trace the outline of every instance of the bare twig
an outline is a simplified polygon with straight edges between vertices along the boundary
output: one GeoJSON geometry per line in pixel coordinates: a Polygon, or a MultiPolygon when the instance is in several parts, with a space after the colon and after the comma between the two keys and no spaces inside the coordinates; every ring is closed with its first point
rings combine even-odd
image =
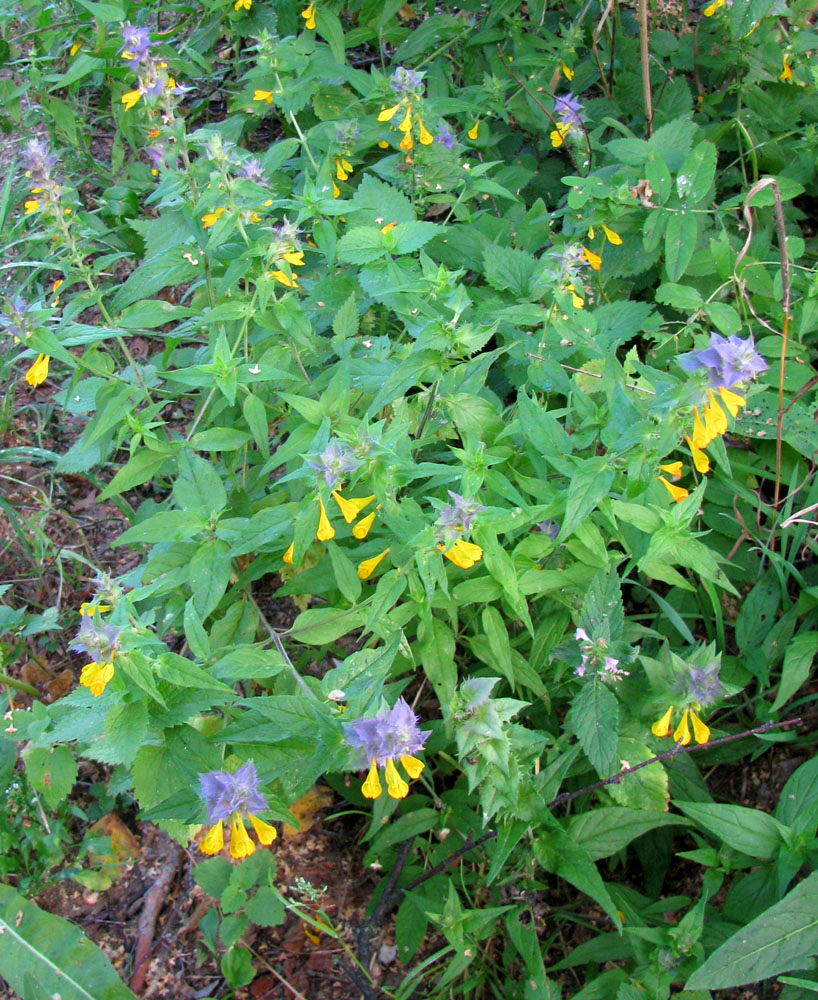
{"type": "Polygon", "coordinates": [[[181,860],[182,852],[178,845],[168,839],[171,854],[160,869],[158,875],[145,896],[145,900],[138,924],[138,931],[133,971],[129,984],[132,991],[139,993],[143,988],[148,968],[148,960],[153,950],[153,940],[158,916],[166,900],[167,893],[181,860]]]}
{"type": "Polygon", "coordinates": [[[650,138],[652,133],[653,117],[653,112],[650,79],[650,65],[648,19],[648,0],[638,0],[638,13],[640,36],[640,48],[643,95],[646,123],[646,138],[650,138]]]}

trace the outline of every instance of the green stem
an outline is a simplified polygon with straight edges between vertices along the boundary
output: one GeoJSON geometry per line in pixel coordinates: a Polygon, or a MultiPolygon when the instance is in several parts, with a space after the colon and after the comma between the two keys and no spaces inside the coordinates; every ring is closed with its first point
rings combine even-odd
{"type": "Polygon", "coordinates": [[[26,693],[40,701],[42,700],[40,693],[36,688],[26,682],[11,677],[4,672],[0,672],[0,683],[7,685],[7,686],[26,693]]]}

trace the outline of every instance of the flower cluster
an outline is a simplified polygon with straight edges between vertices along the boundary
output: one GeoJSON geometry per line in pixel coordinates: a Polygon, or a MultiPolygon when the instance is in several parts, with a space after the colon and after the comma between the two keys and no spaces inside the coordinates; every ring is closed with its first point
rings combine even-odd
{"type": "Polygon", "coordinates": [[[473,497],[469,498],[448,490],[452,502],[441,508],[436,523],[436,535],[440,539],[436,548],[448,559],[461,569],[470,569],[482,558],[483,552],[479,545],[465,540],[462,535],[470,530],[476,516],[487,509],[473,497]]]}
{"type": "Polygon", "coordinates": [[[620,660],[607,654],[607,644],[604,639],[591,640],[585,629],[579,627],[575,630],[574,637],[580,643],[581,663],[574,671],[575,676],[584,677],[589,673],[596,674],[602,681],[617,682],[630,675],[628,671],[622,670],[619,666],[620,660]]]}
{"type": "Polygon", "coordinates": [[[390,79],[390,88],[398,99],[398,103],[382,109],[376,118],[380,122],[391,122],[400,114],[401,121],[396,128],[404,134],[398,146],[408,154],[414,148],[414,133],[416,128],[418,141],[423,145],[431,145],[435,137],[425,126],[416,109],[422,98],[423,74],[403,67],[398,67],[390,79]]]}
{"type": "Polygon", "coordinates": [[[400,763],[410,780],[417,780],[424,769],[424,763],[414,755],[422,749],[430,733],[418,729],[419,719],[402,696],[391,709],[381,711],[373,718],[344,723],[345,737],[348,744],[358,752],[358,763],[361,769],[369,767],[367,776],[362,785],[362,793],[366,798],[375,799],[381,795],[382,789],[378,768],[384,767],[388,795],[395,800],[407,797],[409,786],[396,767],[396,760],[400,763]]]}
{"type": "Polygon", "coordinates": [[[569,134],[584,131],[584,118],[582,114],[582,103],[569,92],[566,96],[555,96],[554,116],[558,119],[556,128],[549,133],[553,149],[562,146],[565,139],[569,134]]]}
{"type": "Polygon", "coordinates": [[[693,736],[698,744],[706,744],[710,738],[710,729],[699,717],[698,713],[724,695],[725,691],[720,679],[720,662],[716,659],[699,666],[689,663],[686,673],[677,679],[675,705],[670,705],[661,718],[651,726],[652,735],[662,738],[671,735],[672,720],[676,705],[681,707],[683,712],[681,720],[672,734],[674,740],[686,746],[691,742],[690,721],[693,731],[693,736]]]}
{"type": "MultiPolygon", "coordinates": [[[[725,338],[712,332],[708,349],[692,351],[678,357],[679,362],[686,370],[707,372],[709,385],[706,391],[706,401],[701,408],[695,406],[692,434],[685,436],[696,470],[704,475],[710,470],[710,462],[705,450],[716,438],[725,434],[728,429],[727,413],[734,418],[745,404],[745,398],[732,390],[734,386],[747,382],[768,369],[767,363],[756,350],[752,335],[745,340],[736,336],[725,338]],[[718,391],[720,402],[716,397],[714,390],[718,391]]],[[[660,476],[660,480],[677,503],[689,495],[688,491],[660,476]]],[[[675,480],[682,475],[682,463],[678,461],[659,467],[675,480]]]]}
{"type": "Polygon", "coordinates": [[[137,70],[138,83],[136,88],[123,94],[121,100],[126,110],[130,110],[144,97],[157,97],[165,92],[176,89],[176,82],[167,72],[167,63],[156,58],[151,51],[156,45],[151,39],[148,28],[140,28],[125,22],[122,27],[123,44],[119,51],[127,62],[137,70]]]}
{"type": "Polygon", "coordinates": [[[118,626],[103,624],[95,620],[97,614],[110,609],[110,605],[96,604],[83,604],[80,609],[81,619],[80,629],[70,648],[77,652],[83,652],[92,657],[92,661],[83,667],[80,677],[80,684],[88,688],[95,697],[100,696],[114,674],[114,657],[119,648],[119,637],[121,630],[118,626]]]}
{"type": "Polygon", "coordinates": [[[210,855],[219,853],[224,848],[224,821],[229,820],[231,825],[230,854],[234,859],[241,859],[254,854],[255,846],[248,834],[244,824],[244,816],[248,818],[261,845],[268,846],[276,839],[277,833],[274,827],[258,818],[257,814],[266,810],[269,804],[259,790],[257,773],[252,759],[248,761],[233,774],[218,770],[200,774],[200,794],[206,806],[206,823],[212,827],[200,844],[202,853],[210,855]]]}

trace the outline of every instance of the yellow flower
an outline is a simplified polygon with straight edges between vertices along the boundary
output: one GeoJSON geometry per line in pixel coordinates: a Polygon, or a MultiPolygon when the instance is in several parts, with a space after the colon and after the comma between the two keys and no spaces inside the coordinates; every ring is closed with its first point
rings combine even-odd
{"type": "Polygon", "coordinates": [[[250,821],[260,843],[265,846],[269,845],[277,838],[277,832],[275,828],[251,814],[249,814],[250,821]]]}
{"type": "MultiPolygon", "coordinates": [[[[248,835],[241,813],[232,813],[230,820],[231,824],[230,855],[235,859],[240,859],[251,856],[255,851],[255,845],[248,835]]],[[[223,820],[220,819],[210,830],[199,846],[202,854],[211,855],[217,854],[224,848],[224,833],[223,820]]],[[[268,846],[276,839],[277,835],[275,828],[249,813],[248,817],[261,845],[268,846]]]]}
{"type": "Polygon", "coordinates": [[[230,853],[234,859],[240,859],[248,857],[254,853],[255,847],[246,830],[241,816],[234,813],[231,819],[231,830],[230,853]]]}
{"type": "Polygon", "coordinates": [[[73,57],[81,47],[82,44],[81,41],[77,40],[72,45],[69,52],[69,56],[73,57]]]}
{"type": "Polygon", "coordinates": [[[387,786],[389,796],[394,799],[403,799],[408,795],[409,789],[409,785],[400,774],[397,769],[392,758],[387,760],[385,771],[385,775],[387,786]]]}
{"type": "Polygon", "coordinates": [[[675,485],[662,476],[659,476],[658,479],[666,488],[675,502],[680,502],[689,496],[689,492],[687,489],[675,485]]]}
{"type": "Polygon", "coordinates": [[[24,202],[25,215],[29,215],[37,211],[41,207],[41,203],[34,199],[29,199],[24,202]]]}
{"type": "Polygon", "coordinates": [[[479,118],[472,127],[472,128],[467,131],[467,135],[469,139],[474,140],[478,139],[479,125],[479,118]]]}
{"type": "Polygon", "coordinates": [[[399,145],[401,149],[407,152],[412,149],[414,145],[411,132],[407,132],[404,136],[399,145]]]}
{"type": "Polygon", "coordinates": [[[353,172],[353,168],[349,161],[343,157],[335,157],[336,175],[338,179],[344,181],[348,179],[349,175],[353,172]]]}
{"type": "Polygon", "coordinates": [[[347,524],[351,524],[368,505],[375,499],[375,495],[358,498],[345,498],[337,491],[333,491],[331,495],[335,500],[347,524]]]}
{"type": "Polygon", "coordinates": [[[481,559],[483,552],[480,546],[459,538],[449,550],[445,551],[442,544],[437,545],[438,550],[443,552],[444,557],[448,559],[461,569],[469,569],[473,567],[475,563],[481,559]]]}
{"type": "Polygon", "coordinates": [[[289,263],[291,266],[304,266],[304,255],[303,251],[293,251],[282,254],[282,259],[289,263]]]}
{"type": "Polygon", "coordinates": [[[712,390],[708,389],[708,396],[709,402],[703,407],[704,421],[706,430],[711,436],[711,440],[726,433],[728,426],[727,416],[717,402],[712,390]]]}
{"type": "Polygon", "coordinates": [[[202,225],[204,229],[213,227],[226,210],[224,207],[218,207],[214,212],[206,214],[202,216],[202,225]]]}
{"type": "Polygon", "coordinates": [[[367,560],[362,561],[358,566],[357,572],[360,580],[367,580],[373,574],[380,563],[390,552],[390,548],[387,548],[379,554],[367,560]]]}
{"type": "Polygon", "coordinates": [[[262,89],[256,89],[254,92],[253,100],[257,102],[263,101],[268,105],[273,102],[273,93],[270,91],[262,89]]]}
{"type": "Polygon", "coordinates": [[[573,79],[574,73],[572,69],[563,61],[561,64],[561,68],[564,75],[569,82],[573,79]]]}
{"type": "Polygon", "coordinates": [[[398,759],[411,780],[417,780],[425,767],[424,763],[414,756],[408,755],[400,755],[398,759]]]}
{"type": "Polygon", "coordinates": [[[782,60],[783,68],[779,78],[782,82],[789,82],[792,78],[792,70],[789,61],[789,55],[784,55],[782,60]]]}
{"type": "Polygon", "coordinates": [[[25,377],[26,381],[30,386],[35,387],[44,382],[48,375],[50,356],[40,353],[35,361],[28,370],[25,377]]]}
{"type": "Polygon", "coordinates": [[[583,247],[583,252],[581,256],[591,267],[594,271],[600,271],[602,260],[601,256],[597,254],[585,247],[583,247]]]}
{"type": "Polygon", "coordinates": [[[691,438],[686,435],[685,439],[691,451],[695,467],[700,474],[707,474],[710,469],[710,463],[709,458],[705,452],[695,446],[691,438]]]}
{"type": "Polygon", "coordinates": [[[694,738],[699,745],[709,742],[710,736],[710,729],[705,723],[701,721],[692,709],[689,710],[690,718],[693,726],[694,738]]]}
{"type": "Polygon", "coordinates": [[[286,564],[291,565],[293,564],[294,542],[292,542],[287,549],[282,557],[282,561],[286,564]]]}
{"type": "Polygon", "coordinates": [[[703,11],[704,17],[712,17],[716,11],[725,5],[726,0],[713,0],[703,11]]]}
{"type": "Polygon", "coordinates": [[[376,799],[382,794],[382,787],[379,778],[376,761],[373,757],[370,769],[361,789],[363,796],[369,799],[376,799]]]}
{"type": "Polygon", "coordinates": [[[604,233],[609,243],[613,245],[622,245],[622,240],[621,236],[610,228],[603,224],[602,227],[604,233]]]}
{"type": "Polygon", "coordinates": [[[219,853],[223,848],[224,844],[223,825],[223,821],[219,820],[210,830],[199,846],[203,854],[212,855],[219,853]]]}
{"type": "Polygon", "coordinates": [[[376,118],[380,122],[386,122],[391,120],[400,108],[400,103],[388,108],[383,108],[376,118]]]}
{"type": "Polygon", "coordinates": [[[251,8],[252,0],[235,0],[234,6],[234,10],[237,11],[242,8],[249,11],[251,8]]]}
{"type": "Polygon", "coordinates": [[[659,466],[660,470],[667,473],[671,478],[675,480],[681,477],[683,469],[683,464],[680,460],[669,464],[659,466]]]}
{"type": "Polygon", "coordinates": [[[404,118],[398,126],[399,130],[407,134],[411,130],[412,122],[412,112],[411,105],[407,106],[404,118]]]}
{"type": "Polygon", "coordinates": [[[297,279],[295,275],[290,276],[281,270],[272,271],[269,276],[287,287],[296,288],[300,287],[298,284],[297,279]]]}
{"type": "Polygon", "coordinates": [[[335,531],[328,517],[322,500],[319,495],[320,515],[318,529],[316,535],[316,539],[320,541],[327,541],[335,538],[335,531]]]}
{"type": "Polygon", "coordinates": [[[584,308],[584,300],[576,291],[573,285],[568,285],[566,290],[571,291],[573,304],[576,308],[580,309],[584,308]]]}
{"type": "Polygon", "coordinates": [[[387,141],[383,140],[379,140],[378,143],[378,147],[384,149],[385,149],[389,148],[389,144],[387,141]]]}
{"type": "Polygon", "coordinates": [[[312,30],[316,29],[315,13],[316,5],[313,1],[301,12],[301,16],[305,19],[305,28],[312,30]]]}
{"type": "Polygon", "coordinates": [[[691,442],[693,448],[704,449],[713,441],[714,435],[709,434],[702,421],[698,406],[694,410],[694,424],[691,442]]]}
{"type": "Polygon", "coordinates": [[[112,606],[96,602],[83,602],[80,606],[79,611],[80,615],[93,616],[96,612],[103,613],[111,610],[112,606]]]}
{"type": "Polygon", "coordinates": [[[333,179],[332,184],[333,198],[336,199],[340,196],[340,190],[333,179]]]}
{"type": "Polygon", "coordinates": [[[746,401],[744,397],[723,387],[719,387],[719,392],[721,399],[729,413],[734,418],[737,416],[739,409],[745,405],[746,401]]]}
{"type": "Polygon", "coordinates": [[[373,512],[363,518],[353,527],[352,532],[353,536],[358,540],[362,540],[366,538],[376,516],[375,512],[373,512]]]}
{"type": "Polygon", "coordinates": [[[419,116],[418,118],[419,134],[419,142],[424,145],[429,145],[433,143],[434,139],[433,135],[428,131],[419,116]]]}
{"type": "Polygon", "coordinates": [[[140,89],[137,89],[124,93],[121,98],[121,102],[125,107],[126,111],[132,109],[139,101],[142,95],[140,89]]]}
{"type": "Polygon", "coordinates": [[[673,739],[677,742],[681,742],[681,745],[686,746],[690,743],[691,739],[690,731],[688,725],[688,720],[689,710],[686,709],[683,714],[682,719],[679,725],[673,733],[673,739]]]}
{"type": "Polygon", "coordinates": [[[565,136],[567,135],[570,130],[570,123],[559,122],[555,130],[551,130],[550,137],[553,148],[558,148],[563,144],[565,136]]]}
{"type": "MultiPolygon", "coordinates": [[[[393,759],[389,758],[385,766],[385,777],[388,793],[390,797],[397,800],[405,798],[409,791],[409,785],[397,769],[393,759]]],[[[377,761],[373,758],[366,778],[362,785],[361,792],[367,799],[377,799],[383,791],[378,772],[377,761]]],[[[411,780],[417,780],[424,769],[424,763],[415,757],[408,755],[399,755],[399,761],[411,780]]]]}
{"type": "Polygon", "coordinates": [[[651,731],[654,736],[662,738],[668,736],[670,732],[672,715],[675,707],[671,705],[660,719],[651,726],[651,731]]]}
{"type": "Polygon", "coordinates": [[[108,683],[112,678],[114,674],[113,662],[102,662],[92,662],[83,667],[80,677],[80,684],[88,688],[94,697],[100,696],[108,683]]]}

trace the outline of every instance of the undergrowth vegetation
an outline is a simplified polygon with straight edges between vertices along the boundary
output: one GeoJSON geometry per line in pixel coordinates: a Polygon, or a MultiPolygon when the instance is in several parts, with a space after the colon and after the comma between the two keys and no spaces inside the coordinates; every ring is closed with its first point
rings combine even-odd
{"type": "MultiPolygon", "coordinates": [[[[195,880],[214,902],[199,928],[231,991],[250,984],[258,968],[242,936],[250,925],[275,926],[292,910],[335,946],[352,996],[699,1000],[762,979],[755,996],[808,997],[817,992],[815,911],[818,792],[811,665],[818,646],[816,422],[816,36],[807,0],[717,0],[703,9],[672,4],[353,0],[134,3],[130,0],[0,4],[3,120],[18,149],[2,188],[2,429],[73,418],[81,431],[63,452],[35,445],[0,449],[0,463],[45,463],[54,482],[78,476],[130,521],[116,541],[133,568],[101,564],[79,545],[59,550],[59,567],[91,589],[81,608],[61,600],[31,604],[12,581],[2,586],[0,657],[8,701],[0,775],[20,804],[0,821],[0,844],[15,863],[0,865],[0,973],[24,997],[132,997],[103,957],[78,931],[24,899],[59,856],[80,759],[106,767],[111,801],[121,795],[193,853],[195,880]],[[313,887],[296,903],[276,874],[276,832],[318,781],[358,818],[360,860],[384,876],[358,938],[333,921],[313,887]],[[79,681],[66,696],[48,700],[19,673],[28,656],[58,661],[61,635],[79,681]],[[793,761],[786,784],[762,804],[736,780],[713,785],[713,773],[752,772],[770,758],[793,761]],[[402,975],[390,986],[372,980],[371,939],[390,919],[402,975]],[[57,816],[52,838],[20,848],[37,824],[33,803],[57,816]],[[560,946],[574,924],[585,930],[578,948],[560,946]]],[[[36,520],[1,500],[11,530],[3,544],[39,572],[55,545],[36,520]]]]}

